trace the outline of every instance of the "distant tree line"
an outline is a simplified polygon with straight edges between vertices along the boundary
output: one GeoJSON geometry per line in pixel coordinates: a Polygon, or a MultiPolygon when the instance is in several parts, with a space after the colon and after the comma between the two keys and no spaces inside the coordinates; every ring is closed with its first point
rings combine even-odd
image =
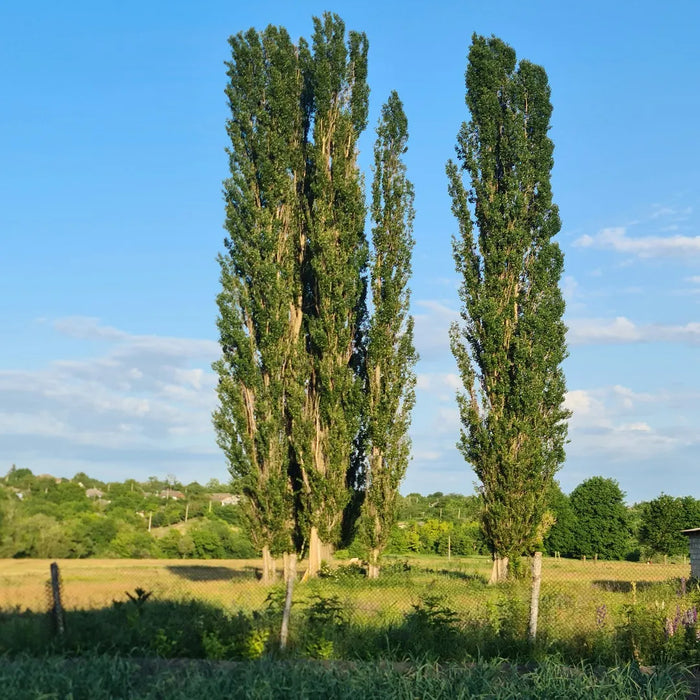
{"type": "MultiPolygon", "coordinates": [[[[253,558],[261,555],[253,543],[241,503],[223,506],[210,498],[227,488],[214,479],[203,486],[195,482],[185,485],[173,480],[103,482],[80,472],[70,479],[58,479],[14,467],[0,481],[0,558],[84,558],[88,557],[143,558],[253,558]],[[105,495],[101,498],[88,498],[88,489],[98,489],[105,495]],[[184,494],[185,499],[161,498],[167,492],[184,494]]],[[[598,476],[587,479],[566,496],[555,481],[547,496],[549,518],[554,522],[541,545],[547,554],[565,557],[640,560],[688,554],[688,543],[681,530],[700,526],[700,501],[690,496],[676,497],[662,494],[653,500],[625,506],[625,494],[615,480],[598,476]]],[[[415,493],[396,497],[397,520],[387,535],[386,553],[396,555],[467,556],[491,552],[480,522],[481,504],[479,496],[437,492],[427,495],[415,493]]],[[[366,542],[360,534],[336,555],[366,559],[366,542]]]]}
{"type": "Polygon", "coordinates": [[[700,501],[691,496],[675,497],[663,494],[653,500],[628,507],[624,504],[625,495],[616,480],[597,476],[583,481],[568,496],[563,494],[555,482],[549,497],[550,509],[556,521],[544,539],[545,551],[550,554],[558,552],[565,557],[597,557],[604,559],[648,560],[656,556],[668,556],[688,554],[688,541],[682,530],[700,526],[700,501]]]}
{"type": "Polygon", "coordinates": [[[162,481],[152,478],[143,484],[132,479],[121,482],[102,482],[80,472],[71,479],[57,479],[49,475],[36,476],[28,469],[13,468],[0,481],[0,558],[75,558],[98,557],[138,558],[153,557],[180,558],[249,558],[257,555],[242,524],[240,505],[224,505],[212,500],[212,496],[226,488],[213,479],[205,487],[195,482],[185,485],[172,480],[162,481]],[[172,493],[183,494],[184,498],[171,498],[172,493]]]}

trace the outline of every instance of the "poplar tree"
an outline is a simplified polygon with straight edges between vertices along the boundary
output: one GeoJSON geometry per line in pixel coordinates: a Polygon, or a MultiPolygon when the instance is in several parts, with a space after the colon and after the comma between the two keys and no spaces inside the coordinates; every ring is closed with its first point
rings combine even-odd
{"type": "Polygon", "coordinates": [[[364,34],[350,31],[346,42],[344,22],[336,15],[326,13],[321,19],[315,18],[311,51],[303,47],[306,81],[306,123],[311,132],[308,139],[305,202],[307,240],[303,270],[305,331],[307,335],[308,361],[302,415],[294,424],[293,435],[299,482],[300,526],[309,551],[309,576],[317,573],[322,558],[328,559],[339,537],[344,512],[353,491],[349,474],[361,425],[363,356],[362,338],[365,321],[366,272],[368,249],[364,232],[365,208],[362,181],[357,162],[357,139],[366,126],[368,106],[367,65],[367,40],[364,34]]]}
{"type": "Polygon", "coordinates": [[[263,551],[263,581],[274,578],[274,556],[295,550],[294,482],[291,476],[286,395],[290,385],[297,381],[298,355],[303,349],[300,270],[304,235],[304,219],[297,196],[305,175],[303,92],[304,82],[297,49],[284,29],[269,26],[263,33],[250,30],[229,39],[233,59],[227,64],[229,81],[226,92],[231,113],[228,121],[230,178],[223,183],[226,205],[226,253],[219,256],[222,289],[217,299],[222,356],[213,366],[219,376],[218,393],[220,405],[212,416],[219,444],[226,454],[232,476],[245,497],[243,503],[254,544],[263,551]]]}
{"type": "Polygon", "coordinates": [[[494,558],[492,581],[507,578],[509,560],[530,550],[542,537],[547,526],[545,494],[563,460],[568,413],[563,407],[565,384],[561,363],[566,358],[564,304],[559,286],[564,256],[553,238],[561,227],[557,208],[553,203],[550,182],[553,145],[547,134],[551,115],[550,90],[544,69],[527,61],[517,62],[514,50],[498,38],[473,35],[466,74],[466,102],[472,119],[461,127],[456,148],[459,164],[449,161],[447,171],[453,212],[459,222],[459,237],[453,240],[454,259],[461,281],[462,322],[451,327],[451,345],[464,389],[456,395],[462,424],[459,447],[479,478],[483,507],[483,528],[494,558]]]}
{"type": "Polygon", "coordinates": [[[408,285],[411,272],[413,209],[414,190],[406,175],[406,167],[402,159],[408,140],[407,120],[397,93],[392,92],[382,111],[374,149],[374,177],[372,187],[372,253],[370,272],[373,311],[369,326],[366,362],[367,384],[367,434],[369,446],[368,462],[364,479],[364,499],[361,518],[361,530],[369,549],[369,578],[377,578],[379,574],[378,559],[387,542],[391,528],[396,519],[398,489],[407,469],[410,451],[408,432],[411,411],[415,400],[415,375],[413,369],[417,358],[413,342],[413,319],[409,314],[410,291],[408,285]]]}
{"type": "Polygon", "coordinates": [[[362,457],[361,430],[366,324],[366,272],[368,251],[364,228],[365,211],[363,186],[357,163],[357,139],[366,125],[368,104],[366,35],[349,31],[337,15],[327,13],[315,19],[312,46],[302,39],[295,46],[283,28],[268,27],[262,34],[252,30],[231,39],[232,59],[228,66],[230,177],[225,183],[227,240],[225,255],[220,256],[222,290],[218,298],[221,358],[214,366],[219,375],[220,408],[214,413],[214,424],[232,474],[245,496],[245,506],[254,542],[263,550],[264,580],[273,576],[275,554],[309,552],[309,574],[317,573],[322,557],[328,558],[337,540],[362,457]]]}

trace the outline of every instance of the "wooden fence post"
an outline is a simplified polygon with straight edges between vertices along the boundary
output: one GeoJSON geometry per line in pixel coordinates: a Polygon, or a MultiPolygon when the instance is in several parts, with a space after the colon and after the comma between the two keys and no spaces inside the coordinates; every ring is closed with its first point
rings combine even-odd
{"type": "Polygon", "coordinates": [[[529,641],[532,645],[536,639],[541,581],[542,559],[542,552],[535,552],[532,561],[532,577],[531,598],[529,628],[529,641]]]}
{"type": "Polygon", "coordinates": [[[287,645],[294,584],[296,577],[296,570],[297,558],[296,553],[285,553],[284,557],[285,561],[286,593],[283,614],[280,636],[280,649],[284,651],[287,645]]]}
{"type": "Polygon", "coordinates": [[[60,637],[64,634],[65,628],[64,612],[61,600],[61,587],[59,570],[56,561],[50,564],[51,582],[52,604],[51,612],[56,631],[60,637]]]}

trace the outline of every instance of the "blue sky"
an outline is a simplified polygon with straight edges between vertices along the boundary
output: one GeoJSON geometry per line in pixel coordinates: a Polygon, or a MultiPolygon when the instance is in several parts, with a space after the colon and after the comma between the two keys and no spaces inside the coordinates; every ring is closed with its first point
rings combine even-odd
{"type": "Polygon", "coordinates": [[[554,197],[561,212],[570,356],[565,366],[572,411],[567,459],[558,477],[565,492],[593,474],[617,478],[631,503],[664,493],[699,496],[700,412],[700,181],[698,3],[415,2],[217,2],[4,3],[0,9],[0,149],[3,165],[0,192],[0,473],[13,464],[68,477],[81,469],[106,480],[174,474],[183,481],[227,476],[210,424],[215,382],[209,365],[218,352],[215,324],[218,269],[215,260],[223,241],[221,182],[227,175],[224,86],[228,36],[251,26],[285,25],[294,38],[311,34],[311,17],[331,9],[369,37],[370,126],[361,141],[361,163],[369,183],[373,130],[390,89],[398,89],[409,119],[408,170],[416,191],[413,303],[419,352],[418,395],[412,431],[414,455],[402,492],[472,491],[474,476],[455,448],[459,428],[455,403],[455,367],[448,348],[447,328],[459,308],[449,240],[455,231],[443,170],[466,112],[463,79],[471,33],[495,34],[548,71],[554,108],[551,136],[555,144],[554,197]]]}

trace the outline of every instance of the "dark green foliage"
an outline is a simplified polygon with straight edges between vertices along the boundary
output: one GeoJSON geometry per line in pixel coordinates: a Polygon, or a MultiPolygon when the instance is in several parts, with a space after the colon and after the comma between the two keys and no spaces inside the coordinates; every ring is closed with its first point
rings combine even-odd
{"type": "Polygon", "coordinates": [[[71,552],[70,557],[80,558],[103,555],[108,549],[109,544],[117,534],[119,527],[118,522],[114,519],[98,513],[85,513],[70,522],[69,535],[71,552]]]}
{"type": "Polygon", "coordinates": [[[18,468],[13,464],[11,468],[4,478],[5,484],[12,487],[23,489],[29,489],[37,484],[37,479],[29,469],[25,468],[18,468]]]}
{"type": "Polygon", "coordinates": [[[254,558],[257,553],[248,538],[235,531],[223,521],[204,519],[189,529],[186,536],[192,541],[192,557],[203,559],[242,558],[254,558]]]}
{"type": "Polygon", "coordinates": [[[109,555],[121,558],[150,558],[158,555],[157,543],[145,529],[138,529],[132,526],[126,525],[122,525],[113,539],[111,540],[108,551],[109,555]]]}
{"type": "Polygon", "coordinates": [[[214,426],[239,490],[246,496],[246,512],[255,544],[276,553],[303,548],[313,527],[325,542],[337,541],[343,514],[356,480],[349,473],[359,433],[362,396],[362,330],[365,319],[367,245],[364,233],[365,211],[361,181],[356,162],[356,140],[366,124],[368,88],[366,82],[367,41],[364,35],[350,31],[347,40],[343,21],[329,13],[315,19],[312,46],[302,39],[295,46],[284,29],[271,26],[259,33],[252,29],[230,39],[232,54],[227,92],[231,113],[228,125],[231,178],[224,183],[227,208],[226,255],[220,255],[222,291],[218,298],[221,358],[214,366],[219,375],[220,408],[214,413],[214,426]]]}
{"type": "Polygon", "coordinates": [[[304,612],[304,631],[297,645],[303,649],[305,656],[322,659],[336,658],[336,651],[339,645],[344,646],[343,636],[348,628],[352,611],[347,601],[343,601],[337,596],[324,596],[316,594],[307,602],[304,612]]]}
{"type": "Polygon", "coordinates": [[[481,511],[480,497],[474,495],[466,496],[454,493],[446,494],[438,492],[425,496],[415,493],[397,497],[398,521],[413,520],[425,520],[436,517],[441,520],[450,521],[456,523],[464,521],[478,521],[481,511]]]}
{"type": "Polygon", "coordinates": [[[402,104],[396,92],[392,92],[382,111],[374,152],[374,178],[372,188],[373,251],[370,267],[373,312],[369,327],[366,363],[367,383],[367,434],[369,451],[361,522],[363,536],[367,543],[373,565],[388,542],[390,530],[396,519],[398,489],[408,466],[410,451],[409,427],[411,411],[415,401],[415,375],[413,370],[417,357],[413,343],[413,318],[408,315],[410,299],[408,284],[411,272],[413,208],[413,186],[407,179],[402,158],[407,149],[407,121],[402,104]]]}
{"type": "MultiPolygon", "coordinates": [[[[33,557],[52,558],[121,557],[187,557],[210,558],[216,555],[234,558],[252,558],[258,554],[250,540],[240,506],[232,505],[208,507],[209,490],[196,484],[187,486],[188,491],[200,499],[187,502],[159,498],[145,489],[155,487],[159,491],[159,483],[140,484],[132,480],[110,484],[106,499],[87,498],[85,491],[75,480],[57,482],[53,478],[39,480],[28,470],[22,470],[19,481],[26,487],[14,491],[0,483],[0,557],[15,558],[33,557]],[[188,526],[195,530],[195,537],[174,529],[163,535],[156,528],[182,523],[188,512],[188,526]],[[154,532],[147,532],[149,512],[154,532]]],[[[79,482],[100,483],[81,473],[79,482]]],[[[221,492],[221,483],[212,485],[215,492],[221,492]]]]}
{"type": "Polygon", "coordinates": [[[653,553],[668,555],[686,554],[688,550],[688,538],[680,532],[685,529],[700,527],[700,519],[698,512],[698,502],[691,497],[677,498],[663,494],[647,503],[642,504],[641,523],[639,538],[641,544],[645,546],[653,553]]]}
{"type": "Polygon", "coordinates": [[[190,700],[194,698],[257,698],[261,700],[286,700],[290,698],[353,700],[357,698],[382,698],[389,700],[412,698],[497,698],[501,700],[553,700],[557,698],[585,698],[589,700],[637,700],[643,698],[685,699],[690,689],[685,673],[679,668],[658,668],[651,674],[631,665],[604,670],[583,666],[572,668],[552,661],[521,669],[499,661],[479,661],[468,666],[458,665],[437,666],[416,660],[398,666],[374,662],[327,664],[266,660],[233,665],[191,661],[173,663],[108,656],[92,656],[84,659],[9,659],[0,664],[0,683],[6,695],[14,700],[34,700],[38,698],[68,698],[98,700],[126,700],[132,698],[143,700],[190,700]]]}
{"type": "Polygon", "coordinates": [[[492,551],[499,557],[516,557],[531,548],[544,535],[546,502],[542,497],[563,460],[568,413],[563,407],[565,385],[561,362],[566,358],[564,304],[559,286],[564,256],[553,238],[561,228],[557,207],[553,204],[550,181],[553,145],[547,134],[552,110],[546,73],[541,67],[525,61],[517,63],[514,50],[499,39],[473,36],[466,76],[466,101],[472,119],[459,132],[457,150],[459,166],[451,161],[446,165],[453,212],[459,223],[460,234],[453,244],[456,267],[461,277],[462,323],[451,328],[451,343],[464,389],[457,397],[463,428],[459,447],[480,480],[483,503],[483,525],[492,551]]]}
{"type": "Polygon", "coordinates": [[[575,516],[577,525],[576,538],[572,553],[576,556],[592,557],[597,554],[601,559],[623,559],[630,546],[630,534],[627,511],[624,504],[624,494],[615,480],[598,476],[585,480],[570,493],[570,505],[575,516]]]}
{"type": "Polygon", "coordinates": [[[304,85],[297,49],[284,29],[269,26],[262,34],[252,30],[230,38],[232,57],[228,67],[229,84],[226,89],[231,115],[226,127],[231,143],[229,151],[230,178],[225,182],[226,216],[226,254],[219,256],[222,290],[217,299],[220,315],[218,321],[222,358],[213,365],[219,376],[218,393],[221,405],[213,415],[218,442],[225,453],[238,489],[246,496],[245,506],[254,542],[275,552],[291,551],[293,531],[293,487],[290,477],[285,393],[299,340],[297,323],[301,212],[297,203],[299,183],[304,181],[305,158],[302,147],[303,127],[300,107],[304,85]]]}
{"type": "Polygon", "coordinates": [[[549,491],[549,508],[554,519],[554,523],[544,539],[544,550],[552,556],[556,551],[562,556],[574,556],[578,535],[578,522],[567,495],[562,492],[557,482],[554,481],[549,491]]]}
{"type": "Polygon", "coordinates": [[[303,266],[304,318],[308,355],[297,389],[292,436],[301,478],[299,518],[304,534],[314,527],[323,543],[338,543],[343,515],[357,483],[358,445],[363,397],[364,327],[366,323],[366,272],[368,249],[364,230],[365,210],[362,182],[357,164],[357,139],[366,126],[368,105],[367,64],[368,43],[365,34],[350,31],[346,40],[345,26],[338,16],[326,12],[321,19],[314,18],[314,31],[311,48],[300,45],[306,80],[305,124],[309,130],[305,150],[307,160],[306,187],[302,207],[307,214],[306,243],[303,266]]]}

